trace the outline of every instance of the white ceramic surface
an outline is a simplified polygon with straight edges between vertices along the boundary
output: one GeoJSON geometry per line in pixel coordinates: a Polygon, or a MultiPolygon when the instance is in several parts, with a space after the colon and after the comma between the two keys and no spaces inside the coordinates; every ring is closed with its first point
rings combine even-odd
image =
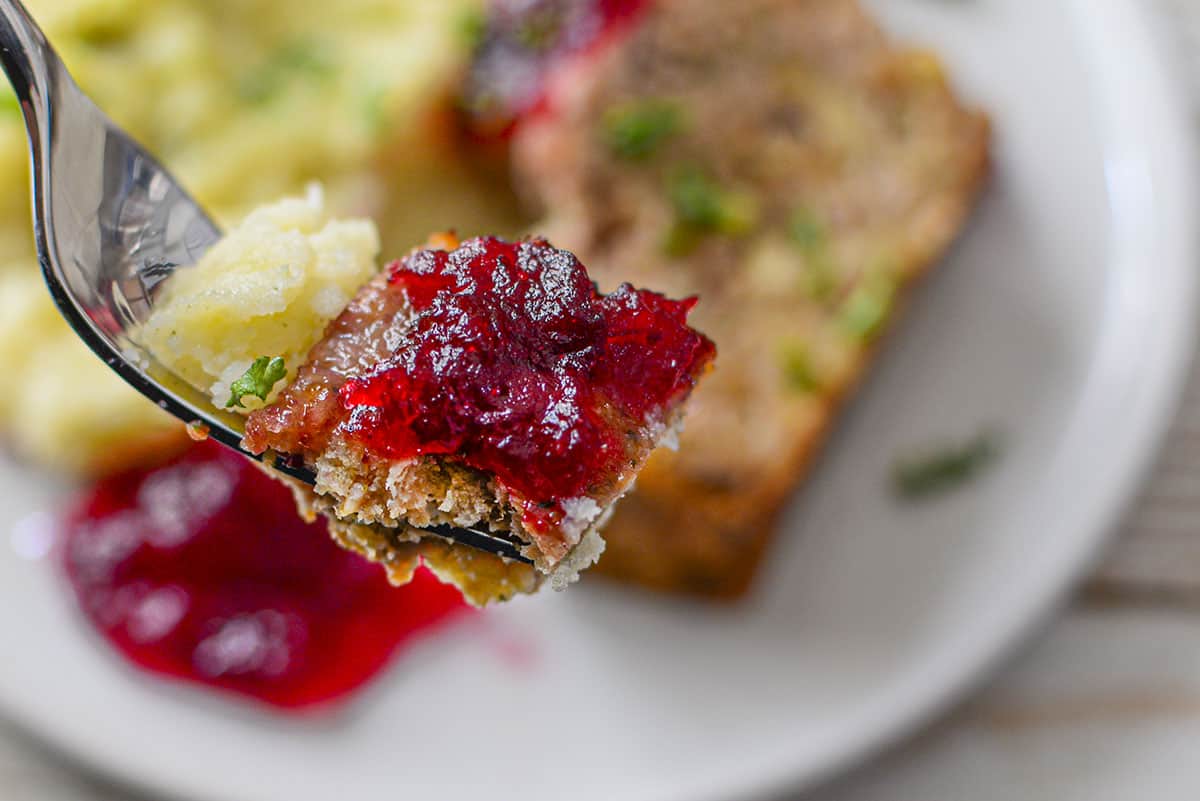
{"type": "Polygon", "coordinates": [[[906,732],[959,695],[1049,611],[1089,563],[1135,490],[1170,416],[1192,348],[1196,287],[1194,166],[1186,114],[1137,0],[979,0],[969,3],[881,0],[873,4],[897,35],[934,46],[944,54],[964,95],[993,111],[996,131],[996,178],[971,228],[946,264],[922,289],[807,488],[798,496],[754,597],[736,608],[716,609],[624,593],[592,578],[569,593],[519,601],[427,640],[343,714],[300,724],[127,670],[80,626],[51,566],[38,558],[40,523],[59,492],[47,477],[0,463],[0,712],[89,765],[148,788],[188,798],[263,801],[413,799],[559,801],[728,801],[812,783],[906,732]],[[897,453],[986,428],[1005,432],[1005,456],[993,472],[967,490],[937,503],[905,507],[887,493],[888,468],[897,453]]]}

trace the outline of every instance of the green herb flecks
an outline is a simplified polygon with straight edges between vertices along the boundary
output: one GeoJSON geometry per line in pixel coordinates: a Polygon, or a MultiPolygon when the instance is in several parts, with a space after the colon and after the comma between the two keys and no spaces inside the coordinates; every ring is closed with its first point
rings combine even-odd
{"type": "Polygon", "coordinates": [[[320,42],[310,39],[301,39],[284,44],[256,70],[243,76],[237,87],[238,94],[245,101],[252,104],[264,104],[277,98],[290,85],[297,82],[324,80],[332,76],[336,69],[336,64],[327,46],[320,42]]]}
{"type": "Polygon", "coordinates": [[[372,86],[364,93],[361,106],[365,125],[372,136],[378,137],[387,132],[391,119],[388,90],[381,86],[372,86]]]}
{"type": "Polygon", "coordinates": [[[754,215],[751,204],[747,203],[744,196],[726,190],[698,169],[683,169],[674,174],[669,183],[669,195],[679,222],[701,230],[728,233],[743,233],[753,224],[754,215]]]}
{"type": "Polygon", "coordinates": [[[544,52],[550,50],[561,39],[565,12],[553,5],[525,12],[513,33],[513,37],[519,45],[533,52],[544,52]]]}
{"type": "Polygon", "coordinates": [[[895,295],[895,286],[893,280],[881,275],[877,275],[866,279],[855,288],[846,299],[839,310],[837,319],[840,326],[849,336],[859,341],[871,341],[881,331],[893,308],[895,295]]]}
{"type": "Polygon", "coordinates": [[[78,26],[75,31],[79,41],[88,47],[98,50],[117,47],[127,42],[133,31],[137,30],[137,26],[132,24],[125,14],[119,12],[114,14],[79,15],[78,26]]]}
{"type": "Polygon", "coordinates": [[[631,161],[645,160],[657,152],[662,145],[683,129],[683,115],[676,105],[667,101],[652,100],[615,106],[606,111],[603,121],[603,131],[605,140],[612,153],[620,158],[631,161]]]}
{"type": "Polygon", "coordinates": [[[782,370],[787,387],[798,393],[808,394],[819,391],[822,385],[817,369],[809,349],[803,342],[792,341],[786,343],[780,348],[779,355],[780,366],[782,370]]]}
{"type": "Polygon", "coordinates": [[[699,241],[704,234],[715,234],[738,236],[748,233],[758,221],[758,207],[754,197],[746,193],[725,189],[699,169],[686,168],[673,172],[668,181],[667,192],[677,218],[665,242],[667,252],[674,256],[686,255],[699,241]]]}
{"type": "Polygon", "coordinates": [[[808,253],[825,247],[827,240],[827,229],[823,222],[810,210],[801,208],[792,213],[788,226],[788,233],[792,241],[802,250],[808,253]]]}
{"type": "Polygon", "coordinates": [[[483,42],[488,31],[488,16],[483,8],[468,8],[463,10],[456,22],[456,30],[465,47],[472,51],[476,50],[483,42]]]}
{"type": "Polygon", "coordinates": [[[898,461],[893,469],[892,482],[896,495],[907,500],[922,500],[957,488],[976,478],[997,459],[1000,453],[1000,438],[990,431],[965,442],[917,458],[898,461]]]}
{"type": "Polygon", "coordinates": [[[284,358],[263,356],[256,359],[244,374],[231,384],[231,398],[226,404],[226,408],[244,407],[243,400],[245,396],[253,396],[265,401],[277,382],[283,379],[287,373],[284,358]]]}
{"type": "Polygon", "coordinates": [[[827,304],[836,297],[838,286],[838,278],[836,270],[827,256],[822,254],[810,258],[806,263],[800,284],[805,296],[820,304],[827,304]]]}
{"type": "Polygon", "coordinates": [[[827,303],[835,297],[838,286],[838,275],[832,257],[827,226],[815,213],[805,207],[794,211],[787,225],[788,238],[804,257],[804,271],[801,282],[805,295],[818,303],[827,303]]]}

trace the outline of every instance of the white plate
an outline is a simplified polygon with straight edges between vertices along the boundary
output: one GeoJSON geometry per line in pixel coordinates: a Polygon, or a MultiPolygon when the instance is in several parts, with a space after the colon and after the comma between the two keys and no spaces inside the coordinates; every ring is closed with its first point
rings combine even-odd
{"type": "MultiPolygon", "coordinates": [[[[961,246],[922,291],[811,483],[798,499],[752,600],[734,609],[715,609],[642,597],[590,580],[568,594],[521,601],[425,643],[344,715],[316,723],[296,723],[133,673],[85,634],[48,564],[30,563],[0,539],[0,710],[89,765],[149,788],[187,797],[252,801],[423,799],[700,801],[737,799],[814,782],[900,735],[956,698],[1043,616],[1089,565],[1143,475],[1173,409],[1191,349],[1196,293],[1195,202],[1189,125],[1141,6],[1132,0],[979,0],[969,3],[881,0],[877,8],[896,33],[944,52],[965,95],[994,112],[997,178],[961,246]],[[971,434],[986,425],[1007,433],[1005,458],[984,480],[944,502],[905,507],[886,492],[889,462],[906,448],[971,434]]],[[[48,504],[55,491],[46,482],[7,464],[0,467],[2,532],[48,504]]]]}

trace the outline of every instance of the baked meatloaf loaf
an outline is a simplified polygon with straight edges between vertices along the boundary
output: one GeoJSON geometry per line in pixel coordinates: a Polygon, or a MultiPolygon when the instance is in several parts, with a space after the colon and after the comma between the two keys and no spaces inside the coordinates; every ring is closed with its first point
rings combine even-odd
{"type": "Polygon", "coordinates": [[[635,26],[555,66],[538,109],[517,128],[511,149],[520,190],[547,216],[536,229],[578,254],[604,288],[623,282],[654,286],[675,297],[701,296],[693,322],[714,339],[723,357],[694,397],[679,451],[655,453],[607,529],[602,572],[650,587],[732,598],[745,591],[772,533],[776,518],[808,468],[847,393],[857,383],[906,290],[942,255],[964,224],[988,171],[989,124],[985,116],[959,103],[936,56],[893,44],[854,0],[662,0],[646,9],[635,26]]]}

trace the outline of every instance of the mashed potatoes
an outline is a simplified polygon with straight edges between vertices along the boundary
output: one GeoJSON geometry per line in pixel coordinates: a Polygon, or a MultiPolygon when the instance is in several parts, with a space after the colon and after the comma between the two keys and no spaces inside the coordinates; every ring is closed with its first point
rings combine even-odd
{"type": "MultiPolygon", "coordinates": [[[[302,189],[311,180],[324,180],[335,201],[363,209],[378,204],[385,186],[363,187],[381,180],[371,166],[384,150],[422,149],[431,138],[430,109],[446,93],[466,53],[463,20],[480,0],[203,0],[31,0],[28,4],[82,86],[108,113],[160,156],[201,202],[224,221],[239,218],[254,206],[302,189]]],[[[20,148],[3,155],[16,163],[16,177],[23,175],[24,151],[20,148]]]]}
{"type": "MultiPolygon", "coordinates": [[[[310,181],[323,181],[334,213],[376,217],[389,250],[400,253],[430,231],[458,226],[464,232],[515,231],[519,223],[508,202],[467,174],[443,128],[443,102],[467,54],[466,22],[482,0],[245,0],[26,0],[29,7],[86,91],[118,122],[153,150],[220,222],[227,224],[263,202],[302,191],[310,181]]],[[[105,470],[139,459],[145,447],[157,447],[179,427],[96,360],[58,318],[37,279],[29,216],[27,152],[21,118],[7,86],[0,87],[0,179],[9,190],[0,196],[0,364],[7,388],[0,406],[0,436],[22,455],[85,473],[105,470]]],[[[198,360],[187,366],[211,384],[219,380],[198,360]]]]}
{"type": "MultiPolygon", "coordinates": [[[[314,186],[305,198],[288,199],[256,210],[191,268],[176,272],[138,339],[166,366],[195,386],[207,389],[217,406],[225,406],[231,398],[231,386],[259,357],[281,358],[291,377],[331,320],[340,313],[361,286],[375,274],[380,245],[376,226],[368,221],[330,221],[320,189],[314,186]]],[[[241,408],[260,407],[264,399],[244,396],[241,408]]]]}
{"type": "Polygon", "coordinates": [[[0,363],[7,377],[0,397],[0,423],[5,427],[4,438],[29,458],[76,472],[102,472],[119,468],[184,440],[176,421],[156,408],[112,373],[109,368],[79,341],[50,302],[40,274],[34,269],[20,268],[0,272],[0,363]]]}

